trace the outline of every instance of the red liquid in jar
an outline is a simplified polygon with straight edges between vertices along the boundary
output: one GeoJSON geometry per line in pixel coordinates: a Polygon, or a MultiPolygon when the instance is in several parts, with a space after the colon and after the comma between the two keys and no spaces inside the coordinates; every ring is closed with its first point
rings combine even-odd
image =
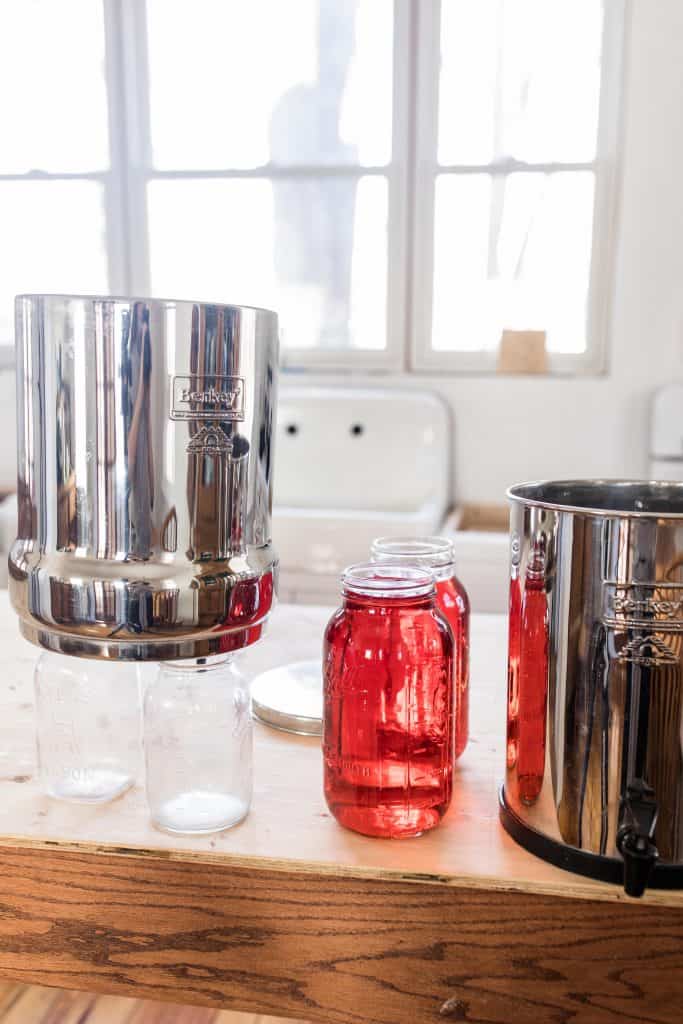
{"type": "Polygon", "coordinates": [[[537,799],[541,789],[545,767],[547,688],[548,658],[548,612],[546,595],[542,579],[537,579],[528,574],[525,585],[521,611],[517,774],[519,797],[525,804],[531,804],[537,799]]]}
{"type": "Polygon", "coordinates": [[[439,824],[451,800],[453,755],[453,637],[434,607],[433,598],[393,599],[352,596],[332,618],[326,630],[324,646],[325,701],[323,739],[325,796],[330,810],[341,824],[367,835],[385,837],[412,837],[439,824]]]}
{"type": "Polygon", "coordinates": [[[510,580],[509,612],[508,674],[507,742],[506,747],[507,764],[509,768],[516,764],[518,751],[519,716],[519,678],[522,602],[520,581],[518,575],[510,580]]]}
{"type": "Polygon", "coordinates": [[[469,736],[469,630],[470,608],[467,592],[456,576],[436,582],[437,605],[451,626],[455,642],[454,674],[455,686],[455,759],[465,751],[469,736]]]}

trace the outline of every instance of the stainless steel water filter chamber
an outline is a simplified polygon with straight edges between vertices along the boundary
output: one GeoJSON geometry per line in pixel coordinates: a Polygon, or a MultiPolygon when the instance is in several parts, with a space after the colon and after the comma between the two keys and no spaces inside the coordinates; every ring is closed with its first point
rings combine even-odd
{"type": "Polygon", "coordinates": [[[9,557],[10,595],[25,637],[43,647],[73,655],[110,659],[161,660],[201,657],[242,648],[258,639],[272,604],[277,563],[270,532],[278,341],[277,316],[268,310],[186,301],[97,297],[25,295],[16,300],[18,432],[18,536],[9,557]]]}
{"type": "Polygon", "coordinates": [[[646,886],[683,887],[683,483],[562,481],[520,485],[511,489],[511,567],[507,771],[501,798],[501,820],[508,831],[530,851],[563,867],[601,879],[623,883],[629,895],[640,896],[646,886]]]}

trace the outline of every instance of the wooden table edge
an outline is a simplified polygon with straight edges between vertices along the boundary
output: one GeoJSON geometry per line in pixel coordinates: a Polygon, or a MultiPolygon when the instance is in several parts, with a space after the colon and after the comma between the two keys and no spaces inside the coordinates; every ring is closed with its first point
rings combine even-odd
{"type": "Polygon", "coordinates": [[[277,873],[315,877],[365,880],[399,885],[438,886],[477,892],[494,892],[555,898],[559,901],[568,899],[635,904],[683,909],[683,893],[673,890],[649,890],[642,899],[634,900],[625,895],[620,886],[594,882],[568,872],[563,872],[564,878],[558,883],[532,881],[525,879],[503,879],[487,875],[453,874],[366,865],[345,865],[332,862],[272,858],[214,851],[129,845],[54,837],[38,839],[19,835],[3,834],[0,838],[0,850],[57,852],[91,858],[110,857],[156,861],[159,868],[165,863],[217,866],[247,871],[255,876],[277,873]]]}
{"type": "Polygon", "coordinates": [[[488,1021],[492,1024],[545,1024],[570,1019],[579,1024],[613,1024],[616,1015],[626,1024],[679,1024],[683,993],[683,970],[679,966],[683,937],[683,908],[581,897],[496,887],[480,879],[423,877],[394,870],[382,872],[260,859],[255,870],[253,859],[170,850],[146,851],[112,844],[32,842],[23,846],[4,837],[0,847],[0,977],[56,987],[231,1009],[330,1024],[421,1024],[444,1019],[488,1021]]]}

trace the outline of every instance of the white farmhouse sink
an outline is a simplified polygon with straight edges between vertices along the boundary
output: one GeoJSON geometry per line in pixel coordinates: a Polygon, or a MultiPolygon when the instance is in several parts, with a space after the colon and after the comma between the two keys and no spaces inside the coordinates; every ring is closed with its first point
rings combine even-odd
{"type": "Polygon", "coordinates": [[[273,534],[285,584],[288,573],[336,574],[347,564],[367,559],[372,538],[385,534],[423,535],[438,532],[449,505],[452,427],[448,408],[439,397],[428,391],[320,387],[283,385],[279,396],[274,485],[273,534]]]}

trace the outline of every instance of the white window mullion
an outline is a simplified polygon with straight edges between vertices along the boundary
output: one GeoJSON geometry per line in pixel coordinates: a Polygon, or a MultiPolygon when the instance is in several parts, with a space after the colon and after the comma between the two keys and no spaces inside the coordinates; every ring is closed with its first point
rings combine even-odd
{"type": "Polygon", "coordinates": [[[408,258],[412,228],[412,217],[409,213],[410,193],[412,178],[411,162],[414,145],[414,122],[413,93],[415,77],[415,58],[414,33],[416,14],[412,0],[394,0],[394,32],[392,162],[389,179],[387,289],[387,345],[384,364],[387,369],[404,369],[407,365],[407,351],[409,328],[408,258]]]}
{"type": "MultiPolygon", "coordinates": [[[[607,337],[609,329],[611,298],[610,290],[615,256],[617,199],[619,190],[618,169],[622,138],[622,114],[620,100],[626,24],[630,13],[630,0],[610,0],[605,6],[602,42],[602,78],[598,127],[594,211],[595,224],[591,260],[591,276],[589,288],[589,338],[602,339],[607,337]]],[[[590,348],[585,369],[599,373],[607,368],[608,360],[607,346],[601,343],[590,348]]]]}
{"type": "Polygon", "coordinates": [[[149,117],[145,5],[137,0],[104,0],[107,49],[107,75],[109,102],[111,167],[107,196],[107,224],[108,228],[111,290],[127,294],[150,295],[146,187],[151,157],[149,117]]]}
{"type": "MultiPolygon", "coordinates": [[[[387,180],[388,196],[386,309],[386,343],[383,349],[329,349],[319,348],[297,349],[289,346],[282,350],[282,362],[284,367],[341,370],[391,370],[404,368],[406,364],[408,276],[409,182],[412,141],[411,124],[411,85],[413,77],[409,71],[413,62],[412,46],[413,0],[394,0],[392,152],[390,165],[386,168],[344,167],[341,172],[362,178],[365,174],[385,175],[387,180]]],[[[335,175],[335,168],[322,167],[304,169],[316,176],[335,175]]],[[[283,172],[295,177],[301,171],[298,167],[283,172]]]]}
{"type": "Polygon", "coordinates": [[[416,99],[416,124],[414,154],[413,234],[411,290],[411,331],[410,364],[413,369],[424,367],[430,363],[431,346],[434,252],[433,241],[435,188],[437,169],[438,122],[441,0],[432,0],[427,3],[416,0],[416,68],[415,77],[416,99]]]}
{"type": "Polygon", "coordinates": [[[155,169],[149,173],[155,180],[170,179],[178,180],[187,179],[193,180],[232,179],[238,180],[251,179],[301,179],[312,178],[319,179],[345,177],[387,176],[388,168],[383,166],[360,166],[353,164],[300,165],[288,166],[268,164],[250,168],[190,169],[155,169]]]}
{"type": "Polygon", "coordinates": [[[131,286],[131,279],[127,238],[127,191],[126,187],[127,141],[126,124],[122,94],[122,79],[121,56],[123,46],[120,13],[118,0],[103,0],[104,11],[106,76],[109,129],[110,168],[105,183],[105,216],[107,236],[108,277],[110,293],[127,294],[131,286]]]}

